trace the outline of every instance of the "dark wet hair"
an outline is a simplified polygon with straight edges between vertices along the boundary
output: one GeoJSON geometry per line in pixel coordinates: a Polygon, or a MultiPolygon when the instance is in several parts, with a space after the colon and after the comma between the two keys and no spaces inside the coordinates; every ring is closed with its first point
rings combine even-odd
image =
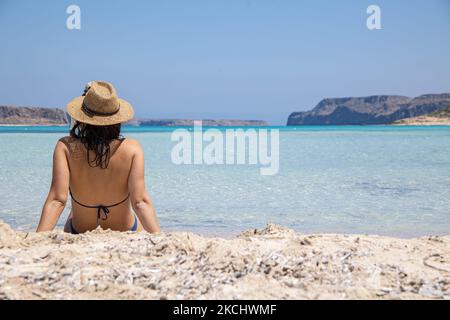
{"type": "Polygon", "coordinates": [[[87,158],[88,164],[92,167],[99,167],[103,169],[106,169],[109,163],[111,154],[110,145],[111,141],[117,139],[121,138],[120,131],[121,133],[121,124],[110,125],[106,126],[96,126],[76,121],[70,132],[70,136],[80,140],[87,150],[87,158]],[[90,159],[90,151],[93,151],[95,155],[94,159],[90,159]]]}

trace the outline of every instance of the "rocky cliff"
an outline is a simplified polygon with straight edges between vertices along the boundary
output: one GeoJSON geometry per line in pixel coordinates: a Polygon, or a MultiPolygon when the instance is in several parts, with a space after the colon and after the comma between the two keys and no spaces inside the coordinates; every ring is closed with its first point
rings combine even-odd
{"type": "Polygon", "coordinates": [[[22,107],[6,106],[0,106],[0,125],[64,125],[68,123],[68,118],[63,110],[55,108],[22,107]]]}
{"type": "Polygon", "coordinates": [[[415,117],[434,112],[444,109],[450,106],[450,93],[444,94],[428,94],[413,98],[401,96],[391,96],[387,95],[375,96],[352,98],[353,97],[346,98],[324,99],[312,111],[302,112],[295,112],[290,115],[288,119],[287,125],[354,125],[377,124],[389,124],[401,119],[415,117]]]}

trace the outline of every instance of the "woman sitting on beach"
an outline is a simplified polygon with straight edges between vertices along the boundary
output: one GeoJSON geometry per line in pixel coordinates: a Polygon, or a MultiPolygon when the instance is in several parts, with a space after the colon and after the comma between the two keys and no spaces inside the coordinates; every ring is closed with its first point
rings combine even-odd
{"type": "Polygon", "coordinates": [[[144,229],[149,232],[159,232],[159,227],[150,198],[146,191],[144,179],[144,157],[142,148],[138,142],[130,139],[121,138],[120,134],[121,124],[133,118],[134,113],[130,104],[118,98],[115,89],[109,82],[94,81],[87,85],[83,96],[74,99],[67,106],[67,111],[75,122],[70,132],[70,136],[60,139],[56,145],[53,157],[53,174],[51,187],[43,208],[37,232],[53,230],[66,204],[68,193],[70,193],[72,201],[72,210],[65,225],[64,231],[76,234],[92,230],[98,227],[119,231],[139,231],[144,229]]]}

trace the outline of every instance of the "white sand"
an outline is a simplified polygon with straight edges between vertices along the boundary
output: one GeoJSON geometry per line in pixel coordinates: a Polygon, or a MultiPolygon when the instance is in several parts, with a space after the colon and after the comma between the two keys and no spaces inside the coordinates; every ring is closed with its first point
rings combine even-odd
{"type": "Polygon", "coordinates": [[[124,299],[305,299],[450,299],[450,236],[413,239],[401,239],[373,236],[341,235],[302,235],[275,225],[269,225],[263,230],[245,232],[234,239],[206,238],[190,233],[173,232],[159,235],[123,233],[99,230],[83,235],[72,235],[57,231],[42,234],[18,232],[11,230],[8,225],[0,222],[0,299],[124,299]]]}
{"type": "Polygon", "coordinates": [[[392,124],[395,125],[406,125],[429,126],[444,125],[449,126],[450,124],[450,118],[443,117],[421,116],[417,116],[419,117],[408,118],[397,121],[392,124]]]}

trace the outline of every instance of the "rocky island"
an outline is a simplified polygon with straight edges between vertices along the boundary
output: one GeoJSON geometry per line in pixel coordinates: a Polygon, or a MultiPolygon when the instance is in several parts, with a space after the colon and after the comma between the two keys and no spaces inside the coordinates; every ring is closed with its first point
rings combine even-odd
{"type": "MultiPolygon", "coordinates": [[[[0,125],[19,125],[30,126],[37,125],[41,126],[68,125],[69,121],[69,117],[64,110],[56,108],[24,107],[7,106],[0,106],[0,125]]],[[[125,124],[131,126],[193,126],[195,120],[191,119],[154,119],[136,118],[125,124]]],[[[259,120],[243,120],[221,119],[203,119],[203,126],[268,126],[267,122],[259,120]]]]}
{"type": "Polygon", "coordinates": [[[67,125],[69,121],[65,111],[57,108],[24,107],[8,106],[0,106],[0,125],[67,125]]]}
{"type": "Polygon", "coordinates": [[[287,125],[359,125],[390,124],[402,119],[417,117],[440,111],[450,107],[450,92],[443,94],[428,94],[413,98],[403,96],[387,95],[383,95],[364,97],[330,98],[322,100],[315,108],[310,111],[302,112],[294,112],[288,117],[287,125]]]}
{"type": "MultiPolygon", "coordinates": [[[[170,126],[168,127],[177,126],[193,126],[195,120],[191,119],[152,119],[136,118],[127,123],[127,125],[136,126],[170,126]]],[[[219,119],[202,119],[202,126],[266,126],[269,124],[265,121],[257,120],[241,120],[219,119]]]]}

